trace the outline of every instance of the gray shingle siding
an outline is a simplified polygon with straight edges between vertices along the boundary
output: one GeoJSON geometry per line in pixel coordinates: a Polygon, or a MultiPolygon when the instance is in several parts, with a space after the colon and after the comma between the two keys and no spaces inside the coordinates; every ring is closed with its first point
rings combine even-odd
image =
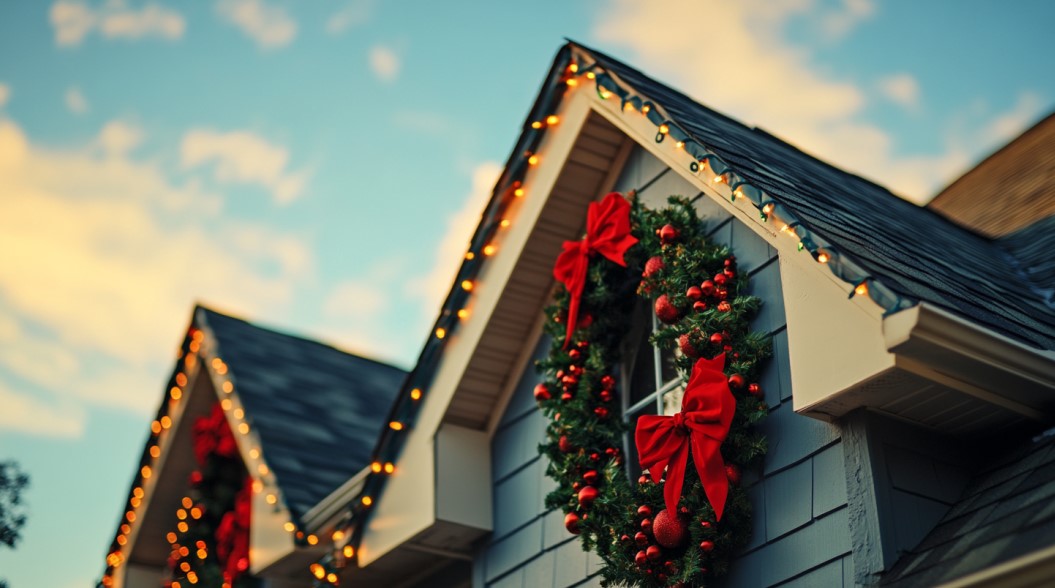
{"type": "MultiPolygon", "coordinates": [[[[755,536],[725,582],[726,586],[852,586],[852,566],[843,451],[838,428],[794,413],[791,404],[790,368],[778,260],[774,251],[763,239],[697,191],[643,149],[637,148],[630,156],[615,190],[639,189],[639,196],[651,206],[661,206],[672,193],[696,198],[699,215],[711,227],[712,238],[732,246],[742,270],[751,272],[753,292],[766,302],[754,326],[773,334],[774,354],[761,379],[772,413],[763,425],[771,446],[761,472],[745,476],[754,505],[755,536]]],[[[599,558],[583,552],[580,543],[564,529],[560,511],[544,512],[542,502],[553,483],[544,477],[544,464],[535,451],[544,434],[545,422],[533,404],[532,389],[538,378],[530,365],[525,371],[492,442],[494,482],[495,529],[489,543],[480,549],[476,564],[484,570],[476,575],[488,586],[555,586],[598,585],[599,558]]],[[[548,344],[542,341],[535,355],[545,354],[548,344]]]]}

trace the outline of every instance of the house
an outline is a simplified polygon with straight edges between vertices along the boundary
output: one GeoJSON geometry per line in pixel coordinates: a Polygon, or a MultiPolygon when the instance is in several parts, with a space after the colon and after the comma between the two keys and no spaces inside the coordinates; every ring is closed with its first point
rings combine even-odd
{"type": "Polygon", "coordinates": [[[222,579],[208,576],[198,566],[197,548],[190,539],[204,525],[209,536],[223,517],[234,510],[232,489],[241,490],[241,482],[249,476],[251,524],[242,527],[251,565],[243,567],[234,586],[258,585],[253,577],[266,568],[273,587],[285,576],[297,578],[332,545],[332,534],[318,535],[310,531],[339,519],[344,497],[357,495],[381,423],[407,373],[390,365],[352,355],[319,342],[276,332],[198,305],[194,310],[127,497],[128,504],[109,550],[101,585],[120,587],[159,586],[164,581],[185,575],[178,568],[185,560],[201,585],[221,585],[222,579]],[[209,483],[216,471],[229,479],[209,483]],[[202,453],[222,455],[204,461],[202,453]],[[179,549],[189,548],[181,558],[179,549]]]}
{"type": "MultiPolygon", "coordinates": [[[[373,445],[344,485],[312,495],[326,506],[326,517],[294,516],[277,464],[272,466],[281,502],[267,505],[268,489],[254,494],[249,568],[275,586],[544,586],[599,585],[605,560],[583,547],[563,509],[547,507],[546,496],[558,487],[538,446],[552,443],[553,411],[536,401],[537,361],[554,353],[544,309],[562,289],[554,284],[553,268],[565,242],[581,240],[590,204],[609,192],[630,193],[646,207],[662,208],[671,194],[688,198],[709,239],[734,251],[736,275],[749,277],[750,293],[763,302],[749,327],[771,340],[772,355],[757,377],[765,418],[756,426],[769,441],[765,458],[730,481],[751,505],[750,540],[727,557],[728,574],[714,580],[724,586],[1050,585],[1055,572],[1055,436],[1046,433],[1055,418],[1055,280],[1055,226],[1050,189],[1028,191],[1029,211],[1016,210],[1012,233],[975,223],[1007,211],[996,195],[981,214],[962,196],[942,197],[930,210],[905,202],[881,186],[824,163],[772,135],[724,116],[601,52],[571,42],[559,49],[424,348],[374,432],[373,445]],[[292,529],[258,545],[257,507],[292,529]],[[284,563],[303,565],[298,577],[284,563]]],[[[678,381],[663,370],[666,358],[647,349],[646,376],[623,364],[616,392],[624,412],[666,413],[678,381]]],[[[642,581],[654,585],[673,584],[686,568],[642,562],[640,569],[659,573],[642,581]]],[[[595,458],[609,472],[620,472],[622,455],[634,456],[630,434],[622,447],[595,458]]],[[[1011,170],[1023,152],[1013,143],[981,165],[1011,170]]],[[[627,349],[637,349],[650,325],[627,323],[627,349]]],[[[986,189],[993,194],[1014,193],[1016,174],[998,174],[1006,183],[986,189]]],[[[946,191],[972,194],[970,174],[946,191]]],[[[1029,168],[1030,177],[1050,183],[1053,176],[1029,168]]],[[[660,542],[649,530],[640,546],[660,542]]],[[[695,553],[695,543],[674,552],[695,553]]]]}

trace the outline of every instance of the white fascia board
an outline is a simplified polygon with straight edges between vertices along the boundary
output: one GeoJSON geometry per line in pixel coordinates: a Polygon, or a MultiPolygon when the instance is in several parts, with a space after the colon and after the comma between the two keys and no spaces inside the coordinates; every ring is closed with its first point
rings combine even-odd
{"type": "Polygon", "coordinates": [[[1055,353],[1034,348],[964,319],[927,302],[886,317],[882,323],[886,347],[897,356],[898,366],[933,379],[939,379],[944,384],[1037,421],[1053,422],[1048,409],[1055,398],[1055,353]]]}
{"type": "MultiPolygon", "coordinates": [[[[424,393],[417,421],[410,431],[395,472],[388,480],[368,519],[362,536],[358,558],[359,565],[365,567],[434,524],[437,520],[436,459],[434,444],[438,429],[487,325],[494,317],[495,308],[560,173],[589,114],[591,92],[578,91],[567,94],[556,113],[561,123],[547,133],[537,151],[540,161],[525,179],[528,194],[512,204],[507,214],[512,224],[500,234],[496,253],[483,269],[473,288],[474,299],[469,310],[469,316],[448,339],[431,385],[424,393]]],[[[478,489],[480,500],[490,501],[491,491],[489,482],[486,487],[478,489]]]]}

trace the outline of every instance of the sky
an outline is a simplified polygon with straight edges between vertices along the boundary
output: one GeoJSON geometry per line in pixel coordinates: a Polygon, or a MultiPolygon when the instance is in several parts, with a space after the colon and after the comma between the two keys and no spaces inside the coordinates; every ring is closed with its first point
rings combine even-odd
{"type": "Polygon", "coordinates": [[[952,179],[1055,108],[1055,78],[1046,72],[1055,52],[1055,2],[960,0],[778,0],[716,1],[538,0],[529,4],[486,1],[258,0],[177,1],[89,0],[15,0],[0,3],[0,458],[18,460],[31,475],[29,522],[16,552],[0,547],[0,575],[15,588],[92,586],[101,572],[155,408],[195,301],[243,318],[331,342],[345,349],[411,368],[450,284],[472,231],[556,50],[569,37],[622,59],[716,108],[923,204],[952,179]]]}

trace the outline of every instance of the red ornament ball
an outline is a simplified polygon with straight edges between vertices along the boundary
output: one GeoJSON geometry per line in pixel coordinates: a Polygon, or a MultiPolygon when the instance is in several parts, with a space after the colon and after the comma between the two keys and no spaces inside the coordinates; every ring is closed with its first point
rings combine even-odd
{"type": "Polygon", "coordinates": [[[695,286],[690,286],[686,291],[686,298],[693,300],[699,300],[703,295],[702,291],[699,287],[695,286]]]}
{"type": "Polygon", "coordinates": [[[564,521],[565,526],[568,531],[573,534],[579,534],[580,530],[579,528],[580,518],[576,513],[572,512],[567,514],[566,515],[564,521]]]}
{"type": "Polygon", "coordinates": [[[561,396],[561,400],[564,401],[570,401],[573,397],[573,395],[569,392],[563,392],[561,396]]]}
{"type": "Polygon", "coordinates": [[[604,419],[609,416],[609,412],[608,408],[604,407],[596,407],[593,411],[598,418],[604,419]]]}
{"type": "Polygon", "coordinates": [[[704,520],[700,523],[702,528],[707,529],[711,528],[712,527],[712,523],[710,521],[704,520]]]}
{"type": "Polygon", "coordinates": [[[581,356],[581,352],[576,348],[572,348],[568,353],[570,361],[578,361],[581,356]]]}
{"type": "Polygon", "coordinates": [[[647,505],[640,505],[637,510],[637,516],[647,517],[652,515],[652,509],[647,505]]]}
{"type": "Polygon", "coordinates": [[[730,464],[726,466],[726,471],[727,477],[730,483],[734,485],[739,485],[741,481],[741,471],[736,465],[730,464]]]}
{"type": "Polygon", "coordinates": [[[662,551],[659,546],[655,545],[650,545],[646,550],[646,556],[649,560],[654,561],[659,560],[662,556],[662,551]]]}
{"type": "Polygon", "coordinates": [[[758,383],[751,383],[748,387],[748,393],[757,398],[761,398],[765,395],[761,387],[758,383]]]}
{"type": "Polygon", "coordinates": [[[652,482],[651,478],[648,474],[644,474],[639,477],[638,482],[639,485],[644,485],[652,482]]]}
{"type": "Polygon", "coordinates": [[[604,390],[613,390],[615,386],[615,379],[610,375],[606,375],[601,378],[601,385],[604,390]]]}
{"type": "Polygon", "coordinates": [[[710,342],[715,345],[722,345],[724,338],[722,333],[712,333],[709,338],[710,342]]]}
{"type": "Polygon", "coordinates": [[[648,536],[643,532],[640,531],[635,534],[634,539],[637,544],[641,546],[644,546],[648,544],[648,536]]]}
{"type": "Polygon", "coordinates": [[[677,228],[670,224],[667,224],[658,230],[658,234],[662,243],[667,244],[671,243],[679,237],[680,233],[677,228]]]}
{"type": "Polygon", "coordinates": [[[583,481],[590,485],[594,485],[599,478],[599,473],[595,470],[592,469],[587,471],[583,474],[583,481]]]}
{"type": "Polygon", "coordinates": [[[705,296],[713,296],[716,290],[716,285],[714,281],[710,280],[706,280],[700,284],[701,293],[705,296]]]}
{"type": "Polygon", "coordinates": [[[593,461],[599,461],[600,459],[600,454],[596,452],[594,452],[589,455],[589,458],[593,461]]]}
{"type": "Polygon", "coordinates": [[[647,260],[644,267],[643,276],[645,278],[650,278],[663,269],[665,266],[662,257],[656,256],[647,260]]]}
{"type": "Polygon", "coordinates": [[[723,270],[723,275],[724,275],[730,280],[735,279],[736,273],[733,269],[729,268],[727,268],[723,270]]]}
{"type": "Polygon", "coordinates": [[[641,530],[647,531],[651,530],[652,526],[652,519],[646,518],[641,521],[640,526],[641,530]]]}
{"type": "Polygon", "coordinates": [[[546,384],[542,383],[536,385],[534,389],[534,398],[539,402],[551,399],[551,394],[549,389],[546,384]]]}
{"type": "Polygon", "coordinates": [[[717,273],[713,278],[714,284],[720,287],[725,285],[728,280],[727,276],[723,273],[717,273]]]}
{"type": "Polygon", "coordinates": [[[648,559],[646,551],[642,550],[635,555],[635,563],[639,566],[643,567],[648,564],[648,559]]]}
{"type": "Polygon", "coordinates": [[[596,487],[588,485],[579,490],[578,499],[580,506],[587,508],[599,497],[599,493],[596,487]]]}
{"type": "Polygon", "coordinates": [[[723,263],[724,267],[729,268],[735,268],[736,264],[736,260],[735,256],[731,256],[726,258],[723,263]]]}
{"type": "Polygon", "coordinates": [[[697,301],[693,303],[693,307],[694,311],[699,312],[705,311],[708,307],[706,303],[702,301],[697,301]]]}
{"type": "Polygon", "coordinates": [[[736,389],[740,389],[744,387],[745,381],[743,376],[739,374],[731,374],[728,379],[728,383],[730,387],[736,389]]]}
{"type": "Polygon", "coordinates": [[[602,390],[599,394],[600,400],[604,402],[608,402],[612,400],[613,397],[611,392],[607,390],[602,390]]]}
{"type": "Polygon", "coordinates": [[[657,514],[653,522],[653,533],[657,543],[662,546],[668,548],[676,548],[683,544],[688,535],[687,528],[677,515],[673,515],[666,508],[657,514]]]}
{"type": "Polygon", "coordinates": [[[678,310],[671,302],[665,294],[659,296],[655,303],[655,312],[660,321],[667,324],[671,324],[677,321],[680,314],[678,310]]]}
{"type": "Polygon", "coordinates": [[[678,339],[678,345],[683,354],[691,358],[695,358],[699,356],[699,352],[691,343],[689,334],[687,333],[681,335],[678,339]]]}
{"type": "Polygon", "coordinates": [[[570,441],[568,440],[567,436],[562,435],[558,441],[558,446],[561,452],[567,453],[573,450],[573,448],[570,441]]]}
{"type": "Polygon", "coordinates": [[[702,551],[706,552],[710,552],[714,550],[715,544],[709,540],[705,540],[700,543],[700,547],[702,551]]]}
{"type": "Polygon", "coordinates": [[[723,300],[718,304],[717,309],[721,312],[730,312],[732,309],[731,305],[727,300],[723,300]]]}

